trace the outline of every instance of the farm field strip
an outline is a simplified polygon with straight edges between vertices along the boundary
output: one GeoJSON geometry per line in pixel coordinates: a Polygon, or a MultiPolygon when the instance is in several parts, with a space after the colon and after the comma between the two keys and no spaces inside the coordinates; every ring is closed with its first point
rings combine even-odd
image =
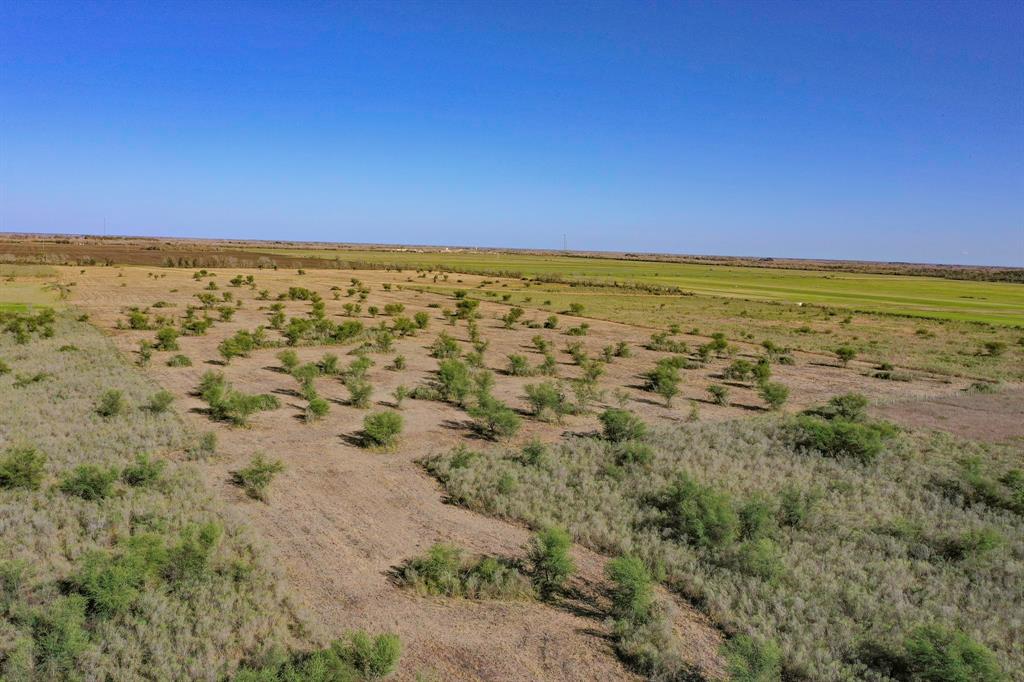
{"type": "Polygon", "coordinates": [[[769,301],[806,302],[904,314],[913,314],[1005,324],[1024,324],[1024,287],[1012,283],[963,281],[926,277],[762,268],[572,257],[561,257],[503,254],[494,257],[460,253],[416,253],[384,251],[254,248],[262,253],[403,265],[412,268],[444,268],[469,272],[493,271],[520,272],[525,276],[557,276],[569,279],[635,283],[681,288],[698,294],[752,298],[769,301]]]}

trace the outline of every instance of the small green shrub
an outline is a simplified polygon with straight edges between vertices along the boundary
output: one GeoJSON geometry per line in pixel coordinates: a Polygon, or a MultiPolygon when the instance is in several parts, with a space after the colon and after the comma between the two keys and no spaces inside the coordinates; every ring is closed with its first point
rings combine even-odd
{"type": "Polygon", "coordinates": [[[4,456],[0,461],[0,489],[9,488],[20,488],[35,490],[39,488],[45,475],[45,469],[46,457],[31,446],[15,446],[7,449],[4,456]]]}
{"type": "Polygon", "coordinates": [[[830,399],[826,405],[807,410],[806,414],[814,415],[829,419],[839,419],[852,422],[859,422],[865,419],[868,400],[865,396],[855,393],[849,393],[836,396],[830,399]]]}
{"type": "Polygon", "coordinates": [[[635,623],[642,623],[649,619],[654,603],[653,580],[647,567],[640,558],[629,555],[625,555],[611,560],[606,564],[605,572],[611,583],[612,617],[635,623]]]}
{"type": "Polygon", "coordinates": [[[382,411],[367,415],[363,422],[363,437],[367,446],[386,448],[393,447],[396,443],[403,427],[403,420],[402,415],[394,411],[382,411]]]}
{"type": "Polygon", "coordinates": [[[538,384],[530,384],[525,386],[526,397],[535,416],[539,419],[547,421],[554,420],[560,421],[566,415],[572,413],[572,408],[562,387],[556,383],[549,380],[538,384]]]}
{"type": "Polygon", "coordinates": [[[353,407],[360,409],[368,409],[371,403],[370,399],[373,391],[372,385],[364,379],[350,378],[344,383],[349,392],[349,404],[353,407]]]}
{"type": "Polygon", "coordinates": [[[488,394],[482,394],[475,405],[466,410],[475,421],[476,428],[480,433],[493,440],[512,437],[519,429],[521,425],[521,421],[518,415],[504,403],[488,394]]]}
{"type": "MultiPolygon", "coordinates": [[[[53,671],[55,675],[54,679],[74,679],[79,670],[78,665],[79,657],[84,654],[89,644],[90,633],[87,627],[87,600],[80,593],[59,597],[44,607],[39,607],[31,612],[31,620],[35,658],[44,670],[53,671]]],[[[30,674],[24,679],[34,679],[30,674]]]]}
{"type": "Polygon", "coordinates": [[[97,414],[103,417],[108,418],[120,415],[126,408],[126,404],[121,390],[111,389],[103,393],[96,409],[97,414]]]}
{"type": "Polygon", "coordinates": [[[151,459],[148,454],[139,454],[133,463],[125,467],[121,474],[121,480],[128,485],[135,487],[141,487],[151,485],[159,480],[166,465],[164,460],[151,459]]]}
{"type": "Polygon", "coordinates": [[[886,429],[880,425],[848,421],[840,419],[826,420],[810,416],[799,416],[795,422],[795,439],[798,446],[817,451],[826,457],[849,458],[864,464],[869,464],[875,461],[883,449],[886,429]]]}
{"type": "Polygon", "coordinates": [[[453,359],[459,357],[460,353],[458,342],[443,331],[437,338],[430,348],[430,355],[435,358],[440,359],[453,359]]]}
{"type": "Polygon", "coordinates": [[[308,401],[305,413],[305,421],[310,422],[316,421],[327,415],[331,409],[328,401],[320,397],[314,397],[308,401]]]}
{"type": "Polygon", "coordinates": [[[744,634],[740,634],[727,641],[722,648],[730,678],[734,682],[780,682],[782,674],[782,655],[778,646],[773,642],[763,642],[744,634]]]}
{"type": "Polygon", "coordinates": [[[628,466],[632,465],[643,466],[649,465],[654,459],[654,449],[649,445],[642,442],[633,440],[619,443],[615,449],[616,463],[621,466],[628,466]]]}
{"type": "Polygon", "coordinates": [[[166,364],[170,367],[188,367],[192,366],[192,362],[188,356],[182,354],[178,354],[171,357],[166,364]]]}
{"type": "Polygon", "coordinates": [[[460,549],[454,546],[439,543],[432,546],[426,555],[409,560],[399,569],[398,582],[422,594],[477,599],[518,599],[533,597],[533,589],[529,580],[512,564],[494,557],[484,556],[474,560],[464,558],[460,549]]]}
{"type": "Polygon", "coordinates": [[[654,500],[654,505],[664,513],[663,525],[678,538],[694,545],[707,548],[721,548],[729,544],[736,538],[739,527],[739,519],[727,495],[712,488],[698,483],[683,473],[654,500]]]}
{"type": "Polygon", "coordinates": [[[353,667],[367,680],[375,680],[383,678],[391,674],[395,669],[401,654],[401,644],[398,635],[388,633],[372,637],[363,631],[354,631],[349,637],[347,643],[337,645],[338,658],[349,663],[353,667]]]}
{"type": "Polygon", "coordinates": [[[1005,679],[993,654],[988,648],[964,634],[939,625],[924,625],[913,630],[904,643],[904,662],[906,673],[905,679],[932,682],[997,682],[1005,679]]]}
{"type": "Polygon", "coordinates": [[[846,367],[851,360],[857,355],[856,350],[848,346],[841,346],[835,350],[836,357],[840,362],[843,367],[846,367]]]}
{"type": "Polygon", "coordinates": [[[646,424],[634,414],[626,410],[611,408],[601,413],[599,419],[602,425],[604,437],[611,442],[618,443],[623,441],[641,439],[646,433],[646,424]]]}
{"type": "Polygon", "coordinates": [[[173,394],[165,390],[159,390],[150,397],[145,409],[155,414],[160,414],[168,411],[175,398],[173,394]]]}
{"type": "Polygon", "coordinates": [[[775,382],[766,382],[760,385],[759,392],[760,397],[765,401],[771,410],[778,410],[784,405],[789,396],[789,389],[785,385],[775,382]]]}
{"type": "Polygon", "coordinates": [[[249,497],[266,502],[266,494],[270,484],[275,476],[284,470],[284,464],[279,460],[268,460],[261,454],[257,454],[252,457],[249,465],[232,473],[232,482],[243,489],[249,497]]]}
{"type": "Polygon", "coordinates": [[[575,570],[575,566],[569,554],[571,539],[567,531],[557,527],[550,527],[535,534],[528,545],[528,559],[532,579],[542,599],[548,599],[561,590],[566,582],[575,570]]]}
{"type": "Polygon", "coordinates": [[[708,386],[707,391],[713,403],[717,405],[725,406],[729,406],[729,391],[728,387],[717,384],[712,384],[708,386]]]}
{"type": "Polygon", "coordinates": [[[438,389],[443,400],[462,405],[471,392],[473,387],[472,379],[468,367],[459,360],[453,358],[442,360],[439,364],[437,375],[438,389]]]}
{"type": "Polygon", "coordinates": [[[179,333],[175,328],[169,326],[160,328],[156,335],[156,341],[154,348],[161,351],[175,351],[179,350],[179,345],[177,341],[179,333]]]}
{"type": "Polygon", "coordinates": [[[532,372],[526,357],[516,354],[508,355],[508,366],[506,372],[511,376],[530,376],[532,372]]]}
{"type": "Polygon", "coordinates": [[[89,501],[95,501],[109,497],[113,492],[113,486],[118,477],[118,471],[113,468],[104,468],[91,464],[81,464],[63,475],[59,489],[66,494],[76,496],[89,501]]]}
{"type": "Polygon", "coordinates": [[[292,373],[299,364],[299,359],[297,353],[291,349],[286,349],[279,352],[276,356],[282,366],[288,373],[292,373]]]}

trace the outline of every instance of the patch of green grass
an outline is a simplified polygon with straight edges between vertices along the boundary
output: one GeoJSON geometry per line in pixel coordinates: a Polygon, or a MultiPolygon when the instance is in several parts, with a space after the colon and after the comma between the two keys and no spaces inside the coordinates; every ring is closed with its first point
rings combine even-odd
{"type": "Polygon", "coordinates": [[[410,268],[445,268],[457,271],[507,273],[530,277],[557,277],[571,280],[676,287],[697,294],[794,303],[810,303],[863,310],[1016,325],[1024,324],[1024,288],[1013,283],[960,281],[931,277],[869,274],[846,272],[696,264],[591,257],[493,252],[418,253],[371,250],[348,250],[338,251],[307,249],[257,248],[253,251],[311,257],[403,265],[410,268]]]}

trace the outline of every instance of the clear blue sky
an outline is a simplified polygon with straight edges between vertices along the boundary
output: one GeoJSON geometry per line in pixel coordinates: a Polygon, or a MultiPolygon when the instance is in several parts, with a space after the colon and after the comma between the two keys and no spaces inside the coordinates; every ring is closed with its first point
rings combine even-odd
{"type": "Polygon", "coordinates": [[[542,2],[333,3],[209,2],[110,3],[0,1],[0,230],[84,232],[134,234],[560,248],[564,232],[573,248],[1024,265],[1024,2],[803,2],[796,3],[542,2]]]}

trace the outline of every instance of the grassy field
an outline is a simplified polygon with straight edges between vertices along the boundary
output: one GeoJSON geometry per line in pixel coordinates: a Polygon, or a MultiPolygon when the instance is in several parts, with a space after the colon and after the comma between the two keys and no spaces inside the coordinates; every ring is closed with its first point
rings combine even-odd
{"type": "Polygon", "coordinates": [[[737,267],[567,256],[546,256],[510,253],[455,252],[451,253],[367,250],[257,249],[252,250],[274,254],[394,264],[412,268],[443,268],[457,271],[519,273],[523,276],[552,277],[599,282],[607,284],[620,283],[674,287],[698,294],[766,301],[816,304],[868,311],[1007,325],[1024,325],[1024,288],[1014,284],[995,282],[969,282],[927,277],[894,276],[806,270],[737,267]]]}
{"type": "Polygon", "coordinates": [[[1024,333],[1018,328],[955,320],[918,318],[813,306],[798,306],[775,302],[732,299],[719,297],[654,295],[637,291],[543,283],[526,283],[514,280],[465,289],[469,280],[407,285],[449,295],[462,287],[470,298],[499,301],[529,309],[558,314],[575,304],[582,305],[583,316],[656,329],[676,324],[683,330],[705,336],[721,331],[731,338],[760,343],[765,340],[794,349],[827,354],[844,345],[854,348],[860,358],[876,363],[889,363],[915,370],[993,380],[1024,380],[1024,333]],[[985,342],[1002,343],[1006,349],[1000,356],[985,351],[985,342]]]}

